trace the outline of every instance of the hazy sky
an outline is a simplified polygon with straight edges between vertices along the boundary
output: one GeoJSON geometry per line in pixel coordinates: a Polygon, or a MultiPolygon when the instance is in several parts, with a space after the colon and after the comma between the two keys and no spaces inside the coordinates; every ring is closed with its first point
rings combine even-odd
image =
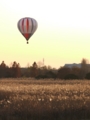
{"type": "Polygon", "coordinates": [[[66,63],[80,63],[83,57],[89,60],[90,60],[90,0],[0,0],[0,61],[4,60],[7,65],[10,65],[11,62],[16,61],[20,63],[20,65],[26,67],[29,62],[31,66],[34,61],[38,62],[43,60],[43,57],[45,61],[45,65],[50,65],[53,67],[59,68],[59,67],[64,65],[66,63]],[[29,44],[26,44],[26,39],[22,36],[17,27],[17,22],[24,17],[31,17],[37,20],[38,24],[38,28],[34,35],[33,35],[29,41],[29,44]]]}

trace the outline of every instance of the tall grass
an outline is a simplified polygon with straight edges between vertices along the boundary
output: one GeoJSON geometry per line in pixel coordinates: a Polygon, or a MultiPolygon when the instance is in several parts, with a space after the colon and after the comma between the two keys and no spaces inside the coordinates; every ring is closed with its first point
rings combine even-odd
{"type": "Polygon", "coordinates": [[[1,79],[0,82],[0,120],[44,120],[81,120],[90,119],[90,81],[86,80],[71,80],[73,81],[67,80],[68,81],[62,80],[47,80],[47,79],[43,81],[44,80],[35,80],[30,78],[23,80],[25,79],[1,79]]]}

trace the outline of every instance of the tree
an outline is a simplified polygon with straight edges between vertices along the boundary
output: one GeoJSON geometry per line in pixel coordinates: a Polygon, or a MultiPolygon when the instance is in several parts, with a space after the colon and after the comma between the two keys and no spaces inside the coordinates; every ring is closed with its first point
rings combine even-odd
{"type": "Polygon", "coordinates": [[[17,65],[16,61],[14,61],[11,68],[11,73],[12,75],[10,76],[15,77],[20,77],[21,75],[20,66],[19,62],[17,65]]]}
{"type": "Polygon", "coordinates": [[[32,65],[31,70],[31,77],[36,77],[38,74],[38,67],[36,62],[35,61],[32,65]]]}
{"type": "Polygon", "coordinates": [[[81,69],[80,76],[83,80],[85,77],[86,73],[88,73],[88,60],[87,60],[83,58],[81,62],[81,69]]]}
{"type": "Polygon", "coordinates": [[[48,70],[51,70],[52,68],[49,64],[47,67],[48,70]]]}
{"type": "Polygon", "coordinates": [[[7,73],[7,67],[5,63],[4,62],[3,60],[2,63],[0,65],[0,77],[6,77],[7,73]]]}
{"type": "Polygon", "coordinates": [[[0,66],[0,67],[5,68],[6,66],[6,64],[4,62],[3,60],[0,66]]]}
{"type": "Polygon", "coordinates": [[[21,75],[20,64],[18,63],[16,67],[17,71],[17,77],[20,77],[21,75]]]}
{"type": "Polygon", "coordinates": [[[85,78],[89,80],[90,80],[90,72],[86,74],[85,78]]]}
{"type": "Polygon", "coordinates": [[[81,69],[78,67],[72,67],[72,74],[74,74],[78,76],[79,76],[80,72],[81,69]]]}
{"type": "Polygon", "coordinates": [[[36,64],[38,64],[38,68],[44,67],[43,66],[43,62],[40,61],[36,64]]]}
{"type": "Polygon", "coordinates": [[[34,62],[32,66],[34,67],[32,68],[37,68],[38,67],[36,62],[34,62]]]}
{"type": "Polygon", "coordinates": [[[63,79],[64,79],[64,78],[66,75],[71,73],[71,69],[67,67],[62,67],[60,68],[59,69],[57,75],[58,78],[63,79]]]}

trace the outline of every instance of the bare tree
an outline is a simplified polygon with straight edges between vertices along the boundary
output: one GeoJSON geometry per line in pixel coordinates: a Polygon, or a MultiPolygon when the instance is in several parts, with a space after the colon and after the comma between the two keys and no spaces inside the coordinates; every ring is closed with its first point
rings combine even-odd
{"type": "Polygon", "coordinates": [[[88,63],[89,63],[87,59],[83,58],[81,62],[81,69],[80,76],[83,80],[85,77],[86,73],[88,73],[88,63]]]}
{"type": "Polygon", "coordinates": [[[35,61],[32,65],[31,70],[31,77],[36,77],[38,73],[38,67],[36,62],[35,61]]]}
{"type": "Polygon", "coordinates": [[[6,65],[3,60],[0,66],[4,68],[6,67],[6,65]]]}
{"type": "Polygon", "coordinates": [[[21,73],[20,68],[20,64],[15,61],[14,61],[12,65],[11,70],[12,77],[20,77],[21,73]]]}

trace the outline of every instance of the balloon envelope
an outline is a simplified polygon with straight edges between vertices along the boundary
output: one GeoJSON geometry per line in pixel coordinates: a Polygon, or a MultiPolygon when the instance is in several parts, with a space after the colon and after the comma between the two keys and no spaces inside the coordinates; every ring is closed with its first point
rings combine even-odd
{"type": "Polygon", "coordinates": [[[26,17],[25,18],[21,18],[18,22],[18,28],[22,35],[26,38],[28,44],[28,42],[29,38],[33,35],[36,30],[38,25],[36,20],[32,18],[26,17]]]}

